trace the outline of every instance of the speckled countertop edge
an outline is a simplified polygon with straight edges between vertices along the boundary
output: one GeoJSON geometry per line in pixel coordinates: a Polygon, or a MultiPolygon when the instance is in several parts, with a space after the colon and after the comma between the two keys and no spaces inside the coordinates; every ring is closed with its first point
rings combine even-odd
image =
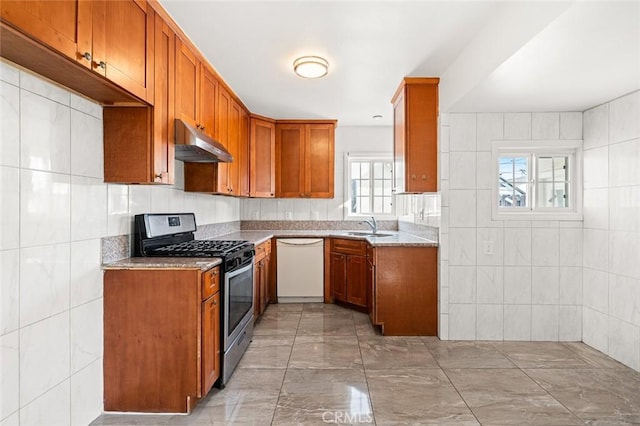
{"type": "Polygon", "coordinates": [[[205,271],[222,263],[221,258],[193,258],[171,257],[130,257],[102,265],[103,270],[141,269],[197,269],[205,271]]]}
{"type": "Polygon", "coordinates": [[[351,231],[319,230],[252,230],[250,231],[238,231],[231,233],[217,236],[211,239],[220,240],[245,240],[256,244],[260,244],[274,237],[279,238],[317,238],[334,237],[361,240],[365,240],[375,247],[389,247],[393,246],[406,247],[438,247],[438,242],[417,236],[409,233],[398,231],[381,231],[381,233],[392,235],[385,237],[377,237],[353,235],[347,233],[351,231]]]}

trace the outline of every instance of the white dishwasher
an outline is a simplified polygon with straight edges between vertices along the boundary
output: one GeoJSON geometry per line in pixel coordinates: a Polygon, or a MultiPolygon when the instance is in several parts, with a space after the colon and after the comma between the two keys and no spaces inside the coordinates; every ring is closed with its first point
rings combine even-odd
{"type": "Polygon", "coordinates": [[[323,239],[311,238],[287,238],[285,239],[277,239],[277,298],[279,303],[323,302],[324,298],[324,246],[323,239]]]}

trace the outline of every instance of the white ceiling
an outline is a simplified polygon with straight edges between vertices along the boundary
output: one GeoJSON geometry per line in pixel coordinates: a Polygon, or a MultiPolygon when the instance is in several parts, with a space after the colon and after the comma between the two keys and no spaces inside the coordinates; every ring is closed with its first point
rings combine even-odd
{"type": "Polygon", "coordinates": [[[276,118],[336,118],[340,125],[391,125],[392,119],[391,98],[403,76],[441,76],[441,111],[580,111],[640,88],[640,1],[616,2],[458,1],[251,1],[162,0],[162,4],[252,112],[276,118]],[[318,80],[306,80],[293,75],[293,59],[303,55],[321,55],[330,62],[329,76],[318,80]],[[376,113],[385,117],[377,122],[371,119],[376,113]]]}

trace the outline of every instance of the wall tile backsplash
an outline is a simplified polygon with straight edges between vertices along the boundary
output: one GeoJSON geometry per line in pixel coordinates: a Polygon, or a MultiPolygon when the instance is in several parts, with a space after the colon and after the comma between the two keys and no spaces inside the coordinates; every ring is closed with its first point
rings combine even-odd
{"type": "Polygon", "coordinates": [[[441,166],[440,189],[441,202],[440,257],[440,337],[444,339],[523,340],[580,340],[582,333],[581,305],[582,301],[582,224],[556,221],[496,221],[491,218],[491,185],[494,178],[491,163],[491,144],[493,140],[582,139],[582,112],[526,113],[448,113],[448,124],[441,116],[440,139],[440,163],[449,162],[441,166]],[[448,300],[449,307],[442,309],[442,300],[448,300]]]}
{"type": "Polygon", "coordinates": [[[165,187],[105,184],[103,180],[102,107],[2,60],[0,66],[0,232],[0,423],[5,424],[88,424],[102,412],[102,300],[101,239],[108,236],[128,236],[132,231],[132,214],[152,211],[195,212],[199,226],[219,222],[239,221],[239,201],[235,198],[183,193],[182,162],[176,162],[176,185],[165,187]]]}

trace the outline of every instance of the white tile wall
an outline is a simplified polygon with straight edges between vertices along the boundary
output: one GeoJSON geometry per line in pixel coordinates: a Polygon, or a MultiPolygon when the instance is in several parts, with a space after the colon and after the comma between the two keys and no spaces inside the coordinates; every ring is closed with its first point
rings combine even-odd
{"type": "Polygon", "coordinates": [[[133,214],[154,210],[194,211],[199,225],[220,221],[239,221],[239,203],[237,199],[199,194],[184,194],[183,164],[176,161],[176,185],[172,187],[103,184],[102,107],[5,62],[0,60],[0,262],[0,360],[2,364],[0,378],[0,423],[25,425],[60,424],[87,425],[102,412],[102,294],[101,237],[132,233],[133,214]]]}
{"type": "MultiPolygon", "coordinates": [[[[440,182],[442,209],[440,240],[441,267],[449,270],[447,286],[441,283],[440,291],[448,294],[440,299],[441,321],[449,321],[439,329],[443,339],[534,340],[580,340],[582,336],[582,303],[583,227],[581,222],[536,221],[494,221],[491,216],[491,183],[493,176],[490,153],[493,140],[523,140],[582,139],[582,112],[528,113],[511,113],[448,114],[448,122],[441,121],[441,161],[448,161],[448,173],[442,174],[440,182]],[[449,144],[443,143],[442,138],[449,135],[449,144]],[[450,304],[443,307],[444,298],[450,304]]],[[[602,180],[608,177],[609,164],[592,155],[593,164],[601,167],[602,180]]],[[[594,243],[594,252],[588,255],[591,262],[600,253],[594,243]]],[[[606,239],[604,261],[608,261],[608,241],[606,239]]]]}
{"type": "Polygon", "coordinates": [[[583,249],[583,308],[582,317],[584,341],[636,370],[640,370],[640,263],[637,258],[640,251],[640,119],[640,90],[584,112],[585,143],[585,189],[583,249]]]}

